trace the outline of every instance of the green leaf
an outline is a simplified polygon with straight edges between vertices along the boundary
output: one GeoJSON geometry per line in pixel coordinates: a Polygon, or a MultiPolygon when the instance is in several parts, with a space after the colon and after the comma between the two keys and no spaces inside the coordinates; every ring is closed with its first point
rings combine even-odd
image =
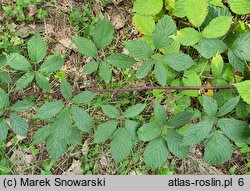
{"type": "Polygon", "coordinates": [[[239,102],[240,98],[240,96],[238,96],[233,98],[232,98],[225,103],[219,110],[217,114],[217,117],[220,117],[225,115],[229,113],[236,107],[239,102]]]}
{"type": "Polygon", "coordinates": [[[68,141],[66,142],[69,144],[79,145],[82,145],[82,135],[81,131],[78,130],[80,129],[75,128],[71,128],[70,131],[71,131],[69,135],[64,139],[68,141]]]}
{"type": "Polygon", "coordinates": [[[6,65],[7,60],[7,56],[4,54],[0,54],[0,67],[2,67],[6,65]]]}
{"type": "Polygon", "coordinates": [[[205,120],[201,122],[197,123],[186,130],[184,133],[183,143],[187,145],[193,145],[198,144],[206,138],[207,138],[212,129],[213,124],[212,120],[208,119],[205,120]]]}
{"type": "Polygon", "coordinates": [[[112,71],[109,67],[108,64],[107,64],[104,62],[100,62],[99,69],[99,75],[103,81],[107,84],[110,82],[112,75],[112,71]]]}
{"type": "Polygon", "coordinates": [[[33,103],[27,100],[23,100],[21,101],[17,101],[15,104],[11,105],[10,109],[17,112],[25,112],[31,109],[31,108],[33,104],[33,103]]]}
{"type": "Polygon", "coordinates": [[[0,83],[11,83],[12,81],[12,80],[8,73],[5,72],[0,70],[0,83]]]}
{"type": "Polygon", "coordinates": [[[213,77],[217,78],[221,76],[224,66],[224,62],[222,56],[219,54],[218,54],[212,59],[211,64],[211,66],[213,77]]]}
{"type": "Polygon", "coordinates": [[[216,38],[224,36],[228,31],[230,28],[232,20],[232,17],[230,16],[219,16],[211,21],[205,28],[202,32],[202,36],[205,38],[216,38]]]}
{"type": "Polygon", "coordinates": [[[73,41],[76,45],[79,52],[83,55],[87,57],[93,57],[98,56],[98,52],[96,47],[94,43],[90,40],[84,37],[80,37],[74,36],[73,39],[73,41]]]}
{"type": "Polygon", "coordinates": [[[131,56],[136,59],[142,59],[150,57],[153,53],[153,52],[150,46],[147,42],[140,40],[130,40],[125,43],[126,47],[128,50],[131,56]]]}
{"type": "Polygon", "coordinates": [[[45,57],[47,53],[47,48],[46,44],[40,35],[35,35],[29,40],[27,44],[28,44],[28,54],[31,61],[31,62],[36,63],[38,63],[42,61],[45,57]]]}
{"type": "Polygon", "coordinates": [[[164,55],[163,59],[169,66],[170,67],[178,72],[183,71],[189,68],[193,65],[194,65],[194,62],[190,56],[186,54],[178,52],[171,52],[164,55]]]}
{"type": "Polygon", "coordinates": [[[185,18],[183,17],[187,16],[185,9],[186,5],[186,0],[177,0],[174,7],[173,11],[173,15],[178,17],[181,18],[185,18]]]}
{"type": "Polygon", "coordinates": [[[165,162],[169,153],[166,142],[163,138],[159,138],[151,141],[147,146],[144,153],[144,158],[147,168],[151,169],[155,169],[163,165],[165,162]]]}
{"type": "Polygon", "coordinates": [[[73,88],[70,83],[64,80],[61,82],[61,86],[60,88],[63,96],[66,100],[70,100],[72,98],[73,94],[72,95],[73,89],[73,88]]]}
{"type": "Polygon", "coordinates": [[[116,163],[118,163],[128,156],[132,149],[133,145],[132,137],[131,136],[129,132],[124,128],[119,128],[121,129],[117,129],[112,138],[112,140],[111,145],[110,143],[112,157],[113,157],[116,163]]]}
{"type": "Polygon", "coordinates": [[[160,137],[161,134],[163,129],[161,126],[155,123],[147,123],[143,125],[139,128],[139,129],[137,133],[138,133],[138,138],[143,141],[145,142],[148,141],[154,140],[156,138],[160,137]]]}
{"type": "Polygon", "coordinates": [[[209,0],[209,4],[220,7],[224,7],[224,5],[222,1],[220,0],[209,0]]]}
{"type": "Polygon", "coordinates": [[[39,87],[45,92],[49,92],[51,88],[50,85],[50,84],[48,80],[45,76],[38,72],[36,74],[36,81],[39,87]]]}
{"type": "Polygon", "coordinates": [[[30,71],[29,71],[20,78],[16,81],[16,90],[23,90],[25,88],[33,81],[34,77],[34,73],[30,71]]]}
{"type": "Polygon", "coordinates": [[[35,145],[36,143],[40,143],[47,139],[52,133],[54,129],[54,126],[52,125],[47,125],[43,127],[38,129],[34,135],[34,141],[35,145]]]}
{"type": "MultiPolygon", "coordinates": [[[[194,72],[185,71],[183,77],[183,82],[185,86],[201,86],[202,84],[201,80],[198,74],[194,72]]],[[[182,93],[183,94],[196,97],[197,96],[199,95],[199,90],[186,90],[182,91],[182,93]]]]}
{"type": "Polygon", "coordinates": [[[208,1],[206,0],[186,0],[185,6],[185,12],[187,17],[192,24],[196,27],[200,27],[204,21],[208,13],[208,1]]]}
{"type": "Polygon", "coordinates": [[[205,96],[203,96],[203,108],[206,114],[210,117],[214,117],[216,115],[218,108],[217,101],[211,97],[205,96]]]}
{"type": "Polygon", "coordinates": [[[92,127],[94,123],[92,118],[87,112],[83,110],[78,107],[74,106],[71,107],[72,118],[78,128],[79,129],[84,132],[90,132],[92,127]]]}
{"type": "Polygon", "coordinates": [[[142,15],[155,15],[159,13],[163,7],[163,1],[161,0],[136,0],[135,4],[134,2],[133,10],[131,11],[138,13],[142,15]]]}
{"type": "Polygon", "coordinates": [[[62,156],[66,151],[67,149],[67,143],[64,141],[60,140],[60,141],[52,136],[51,138],[50,136],[46,144],[46,147],[50,156],[52,157],[52,159],[56,160],[62,156]]]}
{"type": "Polygon", "coordinates": [[[146,105],[147,104],[137,104],[135,105],[130,107],[126,109],[126,110],[123,114],[124,117],[127,118],[132,118],[137,116],[145,109],[146,105]]]}
{"type": "Polygon", "coordinates": [[[96,26],[93,33],[93,38],[95,45],[96,43],[97,48],[101,49],[105,47],[111,43],[113,39],[114,33],[114,29],[111,23],[106,15],[105,16],[103,19],[104,20],[99,21],[96,26]]]}
{"type": "Polygon", "coordinates": [[[164,125],[166,123],[167,119],[167,115],[166,110],[163,105],[157,104],[154,106],[154,114],[157,120],[157,122],[158,122],[162,125],[164,125]]]}
{"type": "Polygon", "coordinates": [[[232,11],[237,14],[249,14],[250,12],[250,0],[229,0],[227,1],[232,11]]]}
{"type": "Polygon", "coordinates": [[[250,32],[246,32],[246,33],[241,34],[235,41],[232,46],[232,49],[231,49],[236,56],[245,61],[246,61],[250,62],[250,50],[249,52],[250,46],[250,32]]]}
{"type": "Polygon", "coordinates": [[[101,107],[103,112],[104,112],[105,115],[111,118],[115,118],[116,119],[120,117],[120,115],[119,111],[116,109],[117,108],[111,105],[102,105],[101,107]]]}
{"type": "Polygon", "coordinates": [[[142,34],[151,36],[153,31],[155,27],[155,23],[153,17],[151,16],[146,16],[138,14],[135,14],[132,19],[133,19],[132,21],[134,26],[135,26],[137,30],[141,32],[142,34]]]}
{"type": "Polygon", "coordinates": [[[167,120],[167,125],[171,127],[177,128],[178,127],[184,126],[186,124],[192,119],[193,113],[185,111],[178,113],[175,115],[169,118],[168,122],[167,120]]]}
{"type": "Polygon", "coordinates": [[[9,105],[9,96],[0,86],[0,108],[5,107],[9,105]]]}
{"type": "Polygon", "coordinates": [[[97,126],[97,128],[94,133],[94,142],[96,143],[100,143],[105,141],[111,137],[115,131],[117,127],[118,123],[116,120],[110,120],[110,121],[103,123],[101,123],[101,124],[97,126]]]}
{"type": "Polygon", "coordinates": [[[207,140],[206,139],[205,146],[205,160],[208,164],[212,165],[221,164],[225,162],[231,158],[233,152],[232,147],[230,142],[224,135],[219,132],[213,132],[207,140]]]}
{"type": "Polygon", "coordinates": [[[73,99],[71,100],[73,103],[80,104],[85,104],[89,102],[95,98],[95,94],[89,91],[86,91],[82,92],[73,97],[73,99]]]}
{"type": "Polygon", "coordinates": [[[43,72],[48,73],[52,73],[60,70],[64,63],[64,59],[60,54],[56,53],[55,54],[48,56],[43,64],[41,65],[40,70],[43,72]]]}
{"type": "MultiPolygon", "coordinates": [[[[214,6],[209,6],[209,11],[207,16],[202,26],[203,28],[207,26],[212,20],[220,16],[232,16],[231,12],[228,8],[223,5],[222,7],[214,6]]],[[[220,2],[221,4],[221,1],[219,0],[220,2]]]]}
{"type": "Polygon", "coordinates": [[[227,48],[226,44],[222,41],[218,39],[202,39],[198,44],[193,46],[201,55],[203,57],[207,59],[214,57],[217,53],[222,54],[227,48]]]}
{"type": "Polygon", "coordinates": [[[54,128],[55,128],[53,132],[53,136],[57,137],[59,139],[57,140],[62,140],[66,138],[71,132],[71,128],[72,122],[68,108],[64,110],[63,110],[61,114],[54,122],[53,124],[54,128]]]}
{"type": "Polygon", "coordinates": [[[163,18],[159,20],[155,27],[155,29],[153,33],[153,41],[156,49],[160,49],[165,48],[170,45],[173,41],[169,36],[175,34],[177,30],[176,24],[175,23],[172,18],[168,16],[164,16],[163,18]]]}
{"type": "Polygon", "coordinates": [[[54,117],[63,109],[64,105],[65,104],[61,101],[56,101],[54,102],[50,102],[46,103],[43,105],[42,106],[38,111],[35,116],[35,118],[42,119],[42,120],[46,120],[50,119],[54,117]]]}
{"type": "Polygon", "coordinates": [[[141,125],[135,121],[129,120],[125,120],[124,126],[126,130],[130,133],[130,135],[134,141],[138,139],[137,135],[138,127],[141,125]]]}
{"type": "Polygon", "coordinates": [[[10,113],[9,115],[10,123],[10,127],[13,131],[15,134],[26,137],[27,135],[29,125],[28,124],[23,118],[18,115],[14,113],[10,113]]]}
{"type": "Polygon", "coordinates": [[[201,39],[201,34],[199,32],[192,28],[188,27],[183,29],[182,29],[177,32],[176,36],[171,37],[176,41],[185,46],[192,46],[198,43],[201,39]]]}
{"type": "Polygon", "coordinates": [[[183,160],[185,160],[189,152],[189,146],[183,144],[183,136],[182,136],[178,133],[174,131],[171,130],[167,132],[167,136],[166,138],[168,147],[170,152],[174,154],[176,156],[183,160]]]}
{"type": "Polygon", "coordinates": [[[2,118],[0,118],[0,142],[4,141],[7,137],[8,131],[8,125],[4,119],[2,118]]]}
{"type": "Polygon", "coordinates": [[[153,67],[154,63],[154,60],[150,59],[146,61],[138,68],[138,70],[136,72],[136,77],[139,79],[141,79],[147,76],[150,71],[153,67]]]}
{"type": "Polygon", "coordinates": [[[122,69],[128,68],[134,65],[136,61],[132,58],[124,54],[113,54],[111,55],[107,58],[107,61],[112,65],[122,69]]]}
{"type": "Polygon", "coordinates": [[[9,55],[8,54],[7,61],[7,65],[8,65],[15,70],[22,71],[28,71],[32,69],[32,67],[28,60],[23,56],[17,53],[13,53],[9,55]]]}
{"type": "Polygon", "coordinates": [[[217,123],[218,127],[224,132],[226,136],[230,138],[232,140],[236,142],[237,141],[241,142],[247,140],[250,136],[250,130],[248,124],[248,123],[239,120],[226,118],[221,118],[223,119],[219,119],[217,123]]]}
{"type": "Polygon", "coordinates": [[[97,71],[99,64],[99,62],[95,61],[91,61],[87,63],[84,67],[82,72],[84,73],[82,74],[91,74],[95,72],[96,71],[97,71]]]}
{"type": "Polygon", "coordinates": [[[244,61],[237,57],[233,52],[234,51],[229,50],[228,52],[228,56],[229,62],[232,66],[234,68],[238,71],[242,73],[244,73],[244,70],[246,66],[246,61],[244,61]]]}
{"type": "Polygon", "coordinates": [[[249,89],[250,85],[250,80],[247,80],[236,84],[236,87],[240,95],[244,101],[250,105],[250,87],[249,89]]]}
{"type": "Polygon", "coordinates": [[[250,105],[249,105],[243,101],[241,99],[240,101],[236,108],[236,113],[237,117],[242,118],[243,118],[247,117],[250,113],[250,105]]]}
{"type": "Polygon", "coordinates": [[[158,82],[161,86],[165,86],[167,81],[167,71],[165,67],[161,62],[157,61],[155,64],[154,71],[156,78],[158,82]]]}

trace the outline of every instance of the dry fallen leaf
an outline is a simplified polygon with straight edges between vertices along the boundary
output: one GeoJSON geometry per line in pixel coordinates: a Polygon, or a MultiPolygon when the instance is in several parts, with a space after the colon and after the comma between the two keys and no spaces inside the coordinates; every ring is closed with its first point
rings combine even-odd
{"type": "Polygon", "coordinates": [[[76,45],[73,43],[71,39],[67,38],[63,39],[58,40],[59,43],[63,45],[63,46],[67,48],[72,49],[75,51],[77,51],[76,45]]]}
{"type": "Polygon", "coordinates": [[[62,175],[80,175],[84,173],[84,171],[81,167],[81,162],[78,160],[73,160],[72,164],[68,170],[62,173],[62,175]]]}
{"type": "Polygon", "coordinates": [[[37,9],[38,8],[34,5],[31,4],[27,6],[27,12],[28,10],[27,17],[33,17],[36,13],[37,9]]]}

